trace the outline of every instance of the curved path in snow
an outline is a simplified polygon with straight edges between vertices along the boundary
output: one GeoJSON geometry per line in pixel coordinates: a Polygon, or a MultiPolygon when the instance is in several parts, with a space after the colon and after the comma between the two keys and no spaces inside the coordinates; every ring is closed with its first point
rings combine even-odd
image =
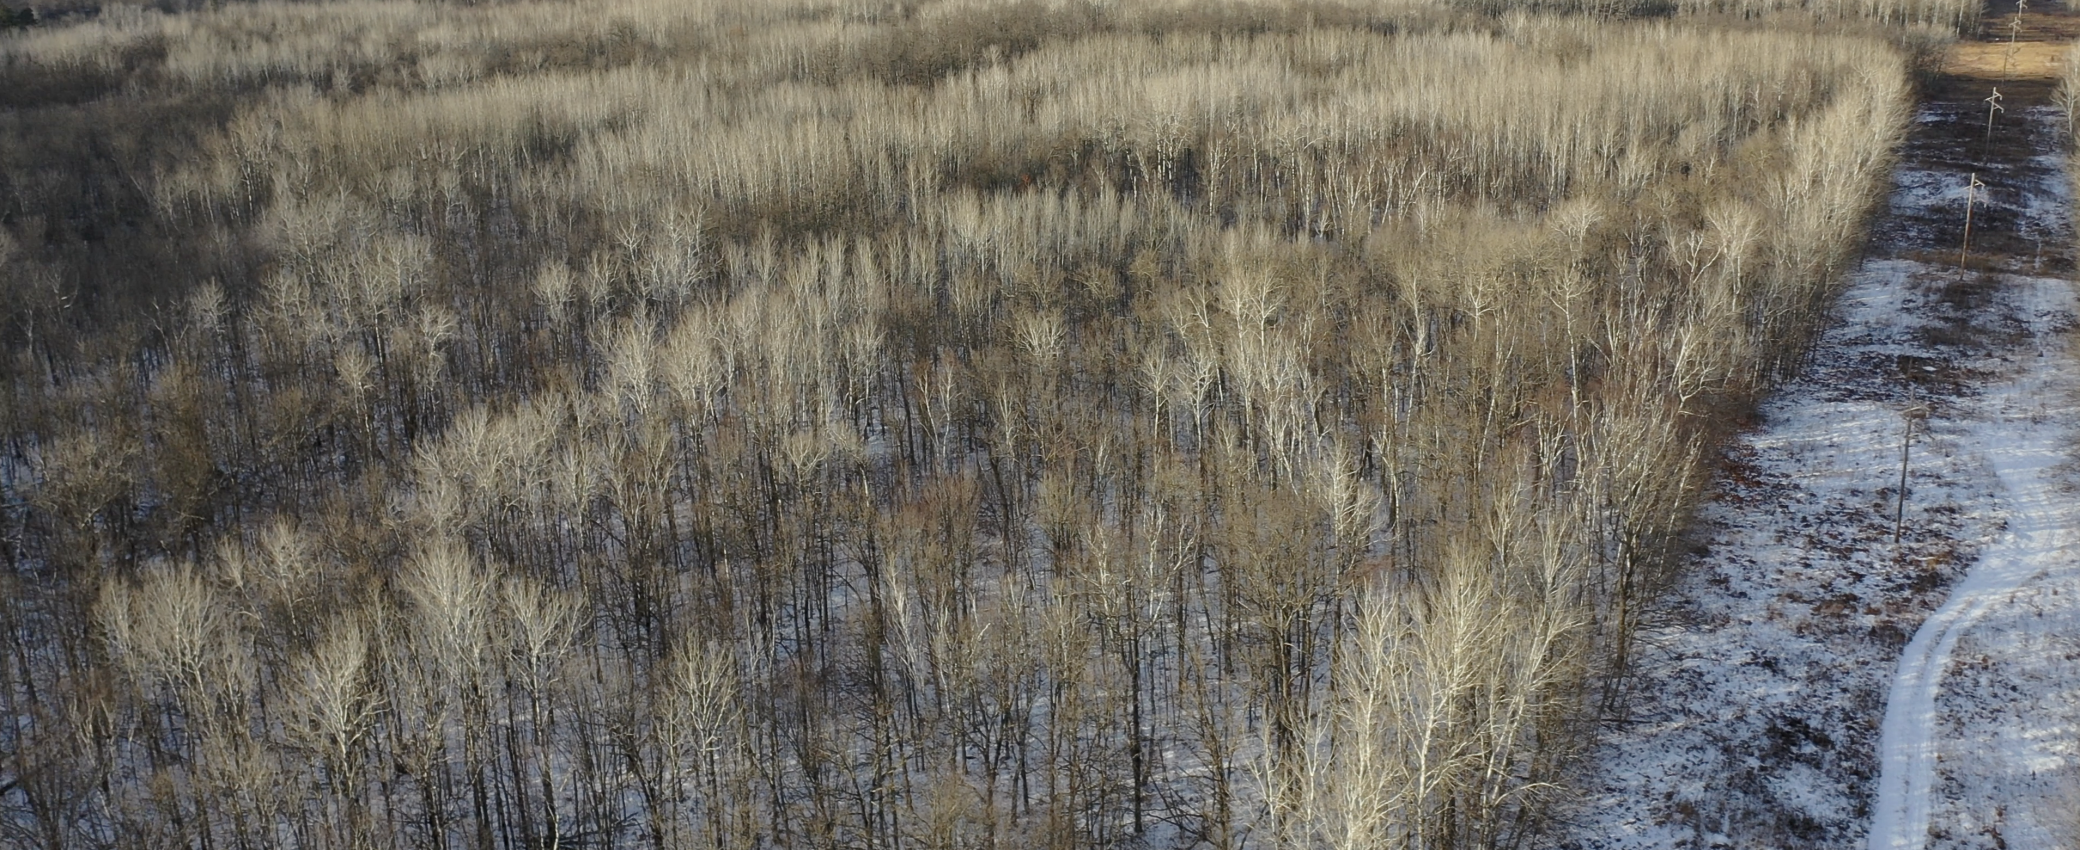
{"type": "MultiPolygon", "coordinates": [[[[2007,604],[2018,591],[2056,566],[2074,565],[2074,512],[2057,469],[2070,455],[2074,433],[2064,417],[2043,415],[2042,400],[2067,398],[2075,389],[2059,367],[2067,362],[2062,347],[2046,337],[2056,330],[2033,328],[2040,348],[2038,362],[2018,380],[1987,393],[1991,414],[1976,424],[1970,442],[1998,476],[2007,527],[1938,610],[1923,623],[1905,649],[1894,676],[1881,733],[1881,770],[1868,847],[1872,850],[1921,850],[1928,842],[1939,741],[1938,697],[1960,637],[1990,611],[2007,604]]],[[[2035,281],[2021,284],[2053,289],[2039,297],[2055,300],[2064,282],[2035,281]]]]}

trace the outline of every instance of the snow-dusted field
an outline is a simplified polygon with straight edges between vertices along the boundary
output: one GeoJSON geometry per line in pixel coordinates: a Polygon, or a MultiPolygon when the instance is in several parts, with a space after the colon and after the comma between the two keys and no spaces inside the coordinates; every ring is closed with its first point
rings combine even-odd
{"type": "MultiPolygon", "coordinates": [[[[2051,847],[2080,835],[2080,560],[2071,457],[2080,371],[2066,345],[2077,304],[2067,280],[2035,275],[2045,255],[2001,257],[1999,274],[1961,273],[1937,251],[1953,250],[1969,173],[1912,153],[1899,172],[1876,257],[1853,275],[1807,371],[1763,406],[1758,422],[1727,452],[1714,501],[1700,515],[1697,559],[1660,609],[1630,709],[1589,756],[1554,846],[1566,848],[1775,847],[2051,847]],[[1895,543],[1903,440],[1909,428],[1907,499],[1895,543]]],[[[1990,189],[1978,210],[2056,255],[2072,242],[2063,157],[2046,153],[2014,166],[1981,171],[1990,189]]],[[[2030,110],[2018,130],[2054,140],[2064,120],[2048,110],[2030,110]]],[[[1938,105],[1921,122],[1961,120],[1938,105]]]]}
{"type": "Polygon", "coordinates": [[[1882,768],[1869,845],[1873,849],[1954,845],[2004,847],[2015,837],[2027,848],[2059,845],[2048,816],[2070,812],[2077,802],[2046,781],[2063,777],[2065,761],[2079,755],[2073,738],[2080,685],[2079,653],[2046,651],[2079,635],[2080,609],[2066,603],[2080,598],[2080,571],[2074,570],[2076,513],[2068,487],[2075,386],[2062,338],[2073,317],[2072,287],[2063,280],[2017,278],[2005,280],[2004,292],[2037,356],[2018,361],[1981,396],[1960,442],[1998,477],[1994,510],[2002,529],[1939,609],[1924,622],[1898,663],[1880,743],[1882,768]]]}

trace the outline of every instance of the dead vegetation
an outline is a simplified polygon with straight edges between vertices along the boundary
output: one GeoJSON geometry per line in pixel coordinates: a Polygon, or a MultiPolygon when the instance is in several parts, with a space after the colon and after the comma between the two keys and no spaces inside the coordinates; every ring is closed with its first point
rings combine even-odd
{"type": "MultiPolygon", "coordinates": [[[[1795,367],[1880,191],[1904,120],[1908,58],[1884,38],[1805,17],[1778,26],[1467,10],[1423,4],[631,3],[249,5],[178,15],[124,8],[0,36],[0,225],[8,400],[0,406],[6,724],[0,828],[26,846],[1111,846],[1500,847],[1536,830],[1558,768],[1614,703],[1643,600],[1664,581],[1719,433],[1771,379],[1795,367]]],[[[1819,18],[1953,25],[1969,18],[1955,5],[1830,7],[1819,18]]]]}

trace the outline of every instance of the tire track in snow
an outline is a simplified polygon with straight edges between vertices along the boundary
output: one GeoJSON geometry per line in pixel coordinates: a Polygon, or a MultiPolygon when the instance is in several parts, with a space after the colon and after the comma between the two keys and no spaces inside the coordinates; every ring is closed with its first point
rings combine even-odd
{"type": "MultiPolygon", "coordinates": [[[[2007,527],[1940,608],[1923,623],[1905,649],[1892,682],[1880,741],[1881,769],[1868,846],[1872,850],[1918,850],[1927,844],[1932,808],[1931,792],[1939,756],[1936,703],[1957,640],[1988,612],[2006,603],[2016,592],[2057,564],[2071,562],[2074,551],[2071,527],[2074,518],[2056,468],[2064,462],[2074,434],[2062,419],[2040,416],[2037,401],[2069,395],[2074,389],[2060,368],[2069,364],[2064,347],[2045,337],[2051,330],[2035,327],[2040,355],[2028,373],[1988,396],[1998,414],[1976,423],[1974,443],[1999,479],[2007,527]]],[[[2017,282],[2044,291],[2027,302],[2072,301],[2066,282],[2051,280],[2017,282]]]]}

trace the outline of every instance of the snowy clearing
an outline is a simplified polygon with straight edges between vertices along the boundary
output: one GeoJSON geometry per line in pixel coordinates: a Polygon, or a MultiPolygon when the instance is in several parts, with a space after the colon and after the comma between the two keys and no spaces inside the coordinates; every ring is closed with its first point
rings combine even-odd
{"type": "Polygon", "coordinates": [[[1952,162],[1922,137],[1923,129],[1970,118],[1954,104],[1924,108],[1869,260],[1851,279],[1805,373],[1763,405],[1756,424],[1726,452],[1714,498],[1699,515],[1696,561],[1665,600],[1647,640],[1629,712],[1586,759],[1578,798],[1552,846],[1564,848],[1729,847],[2044,847],[2079,836],[2071,814],[2080,749],[2080,570],[2074,570],[2073,401],[2080,384],[2065,342],[2077,309],[2070,282],[2038,273],[2072,241],[2060,138],[2064,118],[2047,109],[2017,110],[2034,156],[1973,167],[1952,162]],[[1987,260],[1996,270],[1959,272],[1955,252],[1972,170],[1990,186],[1974,212],[2009,231],[2010,244],[2044,246],[1987,260]],[[1903,438],[1912,426],[1907,493],[1895,543],[1903,438]]]}
{"type": "MultiPolygon", "coordinates": [[[[1934,803],[1931,787],[1948,738],[1937,703],[1952,668],[1955,647],[1991,612],[2011,607],[2016,594],[2056,566],[2070,565],[2074,554],[2072,528],[2076,519],[2062,469],[2070,450],[2073,382],[2070,370],[2055,368],[2066,357],[2057,335],[2073,314],[2071,287],[2062,280],[2014,279],[2006,282],[2038,347],[2037,358],[2023,363],[2019,375],[1990,389],[1978,407],[1981,412],[1969,435],[1970,450],[1987,460],[2000,483],[1997,508],[2005,528],[1947,600],[1916,633],[1903,654],[1894,678],[1881,738],[1882,769],[1868,846],[1875,850],[1927,847],[1934,803]]],[[[1977,641],[1982,666],[2016,653],[2018,633],[1977,641]]],[[[2045,832],[2033,815],[2027,827],[2035,835],[2023,846],[2052,846],[2058,838],[2045,832]]],[[[2002,752],[1959,746],[1957,754],[1976,753],[1976,761],[2004,761],[2002,752]]],[[[1983,771],[1971,785],[1984,786],[2001,781],[1999,775],[1983,771]]],[[[2022,757],[2049,766],[2059,762],[2028,751],[2022,757]]],[[[1989,824],[1995,837],[2003,824],[1989,824]]]]}

